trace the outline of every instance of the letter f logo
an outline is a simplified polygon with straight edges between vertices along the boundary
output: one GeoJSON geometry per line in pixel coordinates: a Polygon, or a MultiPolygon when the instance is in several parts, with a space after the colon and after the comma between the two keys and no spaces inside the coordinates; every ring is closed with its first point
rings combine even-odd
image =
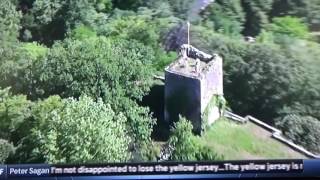
{"type": "Polygon", "coordinates": [[[0,170],[0,176],[3,174],[4,170],[2,167],[0,170]]]}

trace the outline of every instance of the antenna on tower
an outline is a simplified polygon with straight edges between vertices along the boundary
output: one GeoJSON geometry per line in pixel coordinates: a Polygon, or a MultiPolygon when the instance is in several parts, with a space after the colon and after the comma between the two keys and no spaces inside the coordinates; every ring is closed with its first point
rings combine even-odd
{"type": "Polygon", "coordinates": [[[190,41],[190,23],[191,22],[187,21],[187,35],[188,43],[187,41],[188,46],[187,50],[188,48],[187,53],[189,57],[189,53],[190,41]]]}

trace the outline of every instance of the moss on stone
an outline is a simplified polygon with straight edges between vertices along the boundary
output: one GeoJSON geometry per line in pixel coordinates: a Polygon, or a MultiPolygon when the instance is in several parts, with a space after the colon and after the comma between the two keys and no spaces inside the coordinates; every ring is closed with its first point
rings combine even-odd
{"type": "Polygon", "coordinates": [[[226,101],[224,97],[225,96],[219,95],[213,95],[211,98],[204,111],[202,114],[202,120],[201,124],[202,134],[209,126],[209,114],[211,110],[215,107],[218,107],[221,113],[221,114],[225,111],[226,105],[226,101]]]}

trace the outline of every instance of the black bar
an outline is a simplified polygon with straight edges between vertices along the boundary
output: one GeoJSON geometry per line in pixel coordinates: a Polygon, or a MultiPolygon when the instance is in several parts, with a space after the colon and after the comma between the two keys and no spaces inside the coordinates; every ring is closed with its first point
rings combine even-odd
{"type": "Polygon", "coordinates": [[[63,165],[32,164],[0,166],[0,169],[5,166],[3,173],[0,178],[39,177],[64,177],[87,176],[108,176],[149,175],[171,175],[220,174],[239,174],[243,175],[258,174],[301,174],[303,171],[303,160],[252,160],[248,161],[225,161],[203,162],[161,162],[139,163],[117,163],[95,164],[85,164],[63,165]]]}
{"type": "Polygon", "coordinates": [[[156,175],[167,174],[213,174],[211,173],[220,174],[245,173],[299,173],[303,172],[303,160],[255,160],[253,161],[226,161],[204,162],[179,162],[145,163],[117,163],[98,165],[100,164],[84,165],[55,165],[51,166],[51,171],[52,175],[59,176],[64,176],[101,175],[151,175],[158,174],[156,175]]]}

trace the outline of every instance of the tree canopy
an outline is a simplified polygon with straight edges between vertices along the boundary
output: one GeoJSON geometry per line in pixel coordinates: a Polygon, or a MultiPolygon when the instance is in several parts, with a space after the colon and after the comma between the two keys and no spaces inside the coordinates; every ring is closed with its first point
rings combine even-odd
{"type": "MultiPolygon", "coordinates": [[[[319,32],[320,28],[320,4],[318,0],[226,0],[206,1],[184,0],[136,0],[1,0],[0,8],[0,163],[53,162],[83,162],[155,160],[160,148],[152,135],[154,125],[164,117],[157,117],[149,105],[142,103],[143,98],[151,94],[150,89],[164,84],[153,78],[164,75],[164,68],[177,59],[179,46],[188,41],[186,21],[190,22],[190,41],[192,45],[208,53],[217,53],[223,57],[224,81],[224,94],[231,110],[242,115],[252,115],[272,125],[277,125],[289,139],[315,152],[319,152],[319,145],[316,140],[320,133],[316,129],[320,118],[320,76],[319,72],[320,60],[319,32]],[[252,36],[255,42],[246,42],[246,36],[252,36]]],[[[203,145],[190,130],[190,123],[182,118],[175,126],[168,140],[176,148],[171,160],[201,160],[220,159],[213,150],[203,145]]],[[[156,103],[161,104],[157,98],[156,103]]]]}
{"type": "Polygon", "coordinates": [[[34,123],[34,126],[30,129],[30,133],[24,139],[22,143],[21,149],[18,149],[22,157],[28,157],[31,162],[40,160],[40,162],[54,163],[101,162],[115,162],[126,161],[131,158],[128,150],[128,146],[131,140],[127,133],[125,126],[126,118],[123,114],[117,114],[111,109],[110,105],[106,104],[100,99],[96,102],[86,96],[82,96],[78,101],[72,98],[63,100],[56,96],[52,96],[33,107],[33,116],[30,123],[34,123]],[[30,146],[33,148],[31,152],[27,151],[30,146]]]}

